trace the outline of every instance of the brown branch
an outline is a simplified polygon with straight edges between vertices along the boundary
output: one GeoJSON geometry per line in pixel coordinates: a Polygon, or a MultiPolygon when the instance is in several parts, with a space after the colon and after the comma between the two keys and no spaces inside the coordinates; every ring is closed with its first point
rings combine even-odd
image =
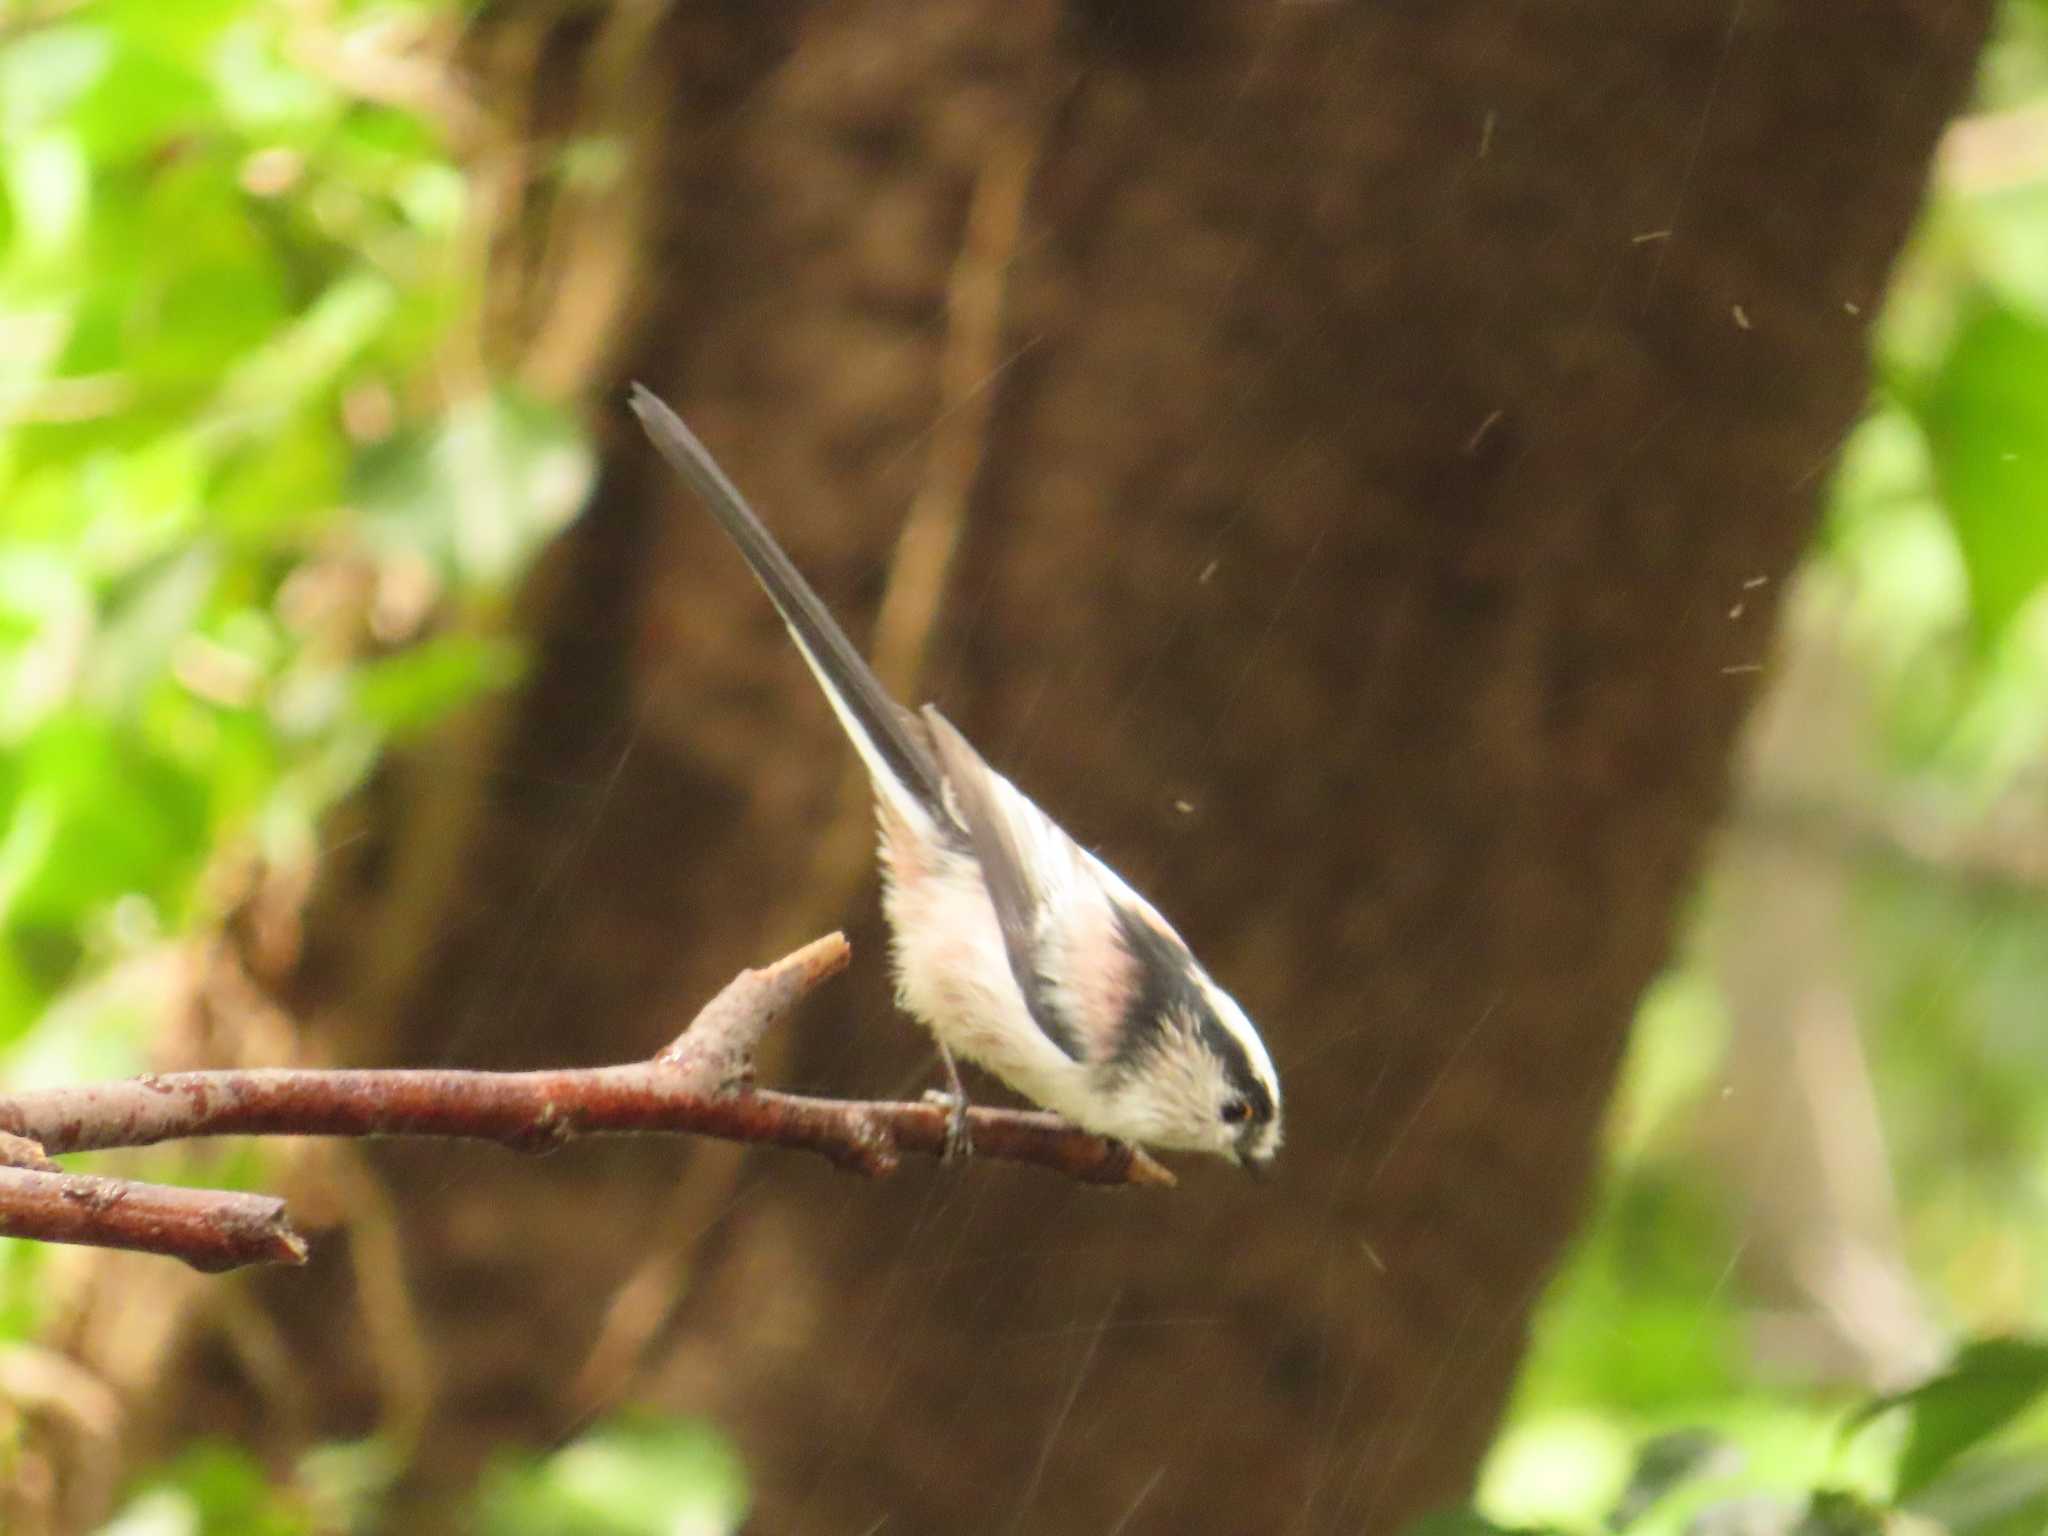
{"type": "Polygon", "coordinates": [[[0,1132],[0,1165],[26,1170],[44,1172],[60,1172],[62,1168],[52,1160],[40,1144],[28,1138],[0,1132]]]}
{"type": "MultiPolygon", "coordinates": [[[[763,1032],[848,961],[848,945],[834,933],[761,970],[745,971],[703,1009],[687,1030],[651,1061],[606,1067],[509,1073],[438,1069],[268,1069],[185,1072],[0,1097],[0,1165],[0,1200],[0,1233],[166,1252],[203,1268],[304,1258],[304,1245],[289,1228],[280,1202],[252,1196],[160,1188],[48,1171],[34,1156],[137,1146],[214,1135],[442,1136],[495,1141],[519,1151],[543,1151],[585,1135],[633,1133],[691,1134],[813,1152],[846,1169],[870,1175],[889,1174],[905,1154],[939,1156],[945,1151],[948,1110],[937,1103],[844,1101],[758,1090],[751,1087],[752,1049],[763,1032]]],[[[1048,1113],[974,1107],[967,1118],[977,1157],[1037,1164],[1086,1183],[1172,1185],[1173,1175],[1138,1148],[1087,1133],[1048,1113]]]]}
{"type": "MultiPolygon", "coordinates": [[[[687,1068],[658,1060],[621,1066],[502,1073],[443,1069],[296,1070],[264,1069],[189,1072],[21,1094],[0,1102],[0,1129],[32,1137],[59,1154],[220,1135],[426,1136],[489,1140],[519,1151],[548,1151],[580,1136],[633,1133],[687,1134],[814,1152],[845,1168],[873,1175],[892,1173],[902,1154],[941,1155],[948,1110],[930,1102],[847,1101],[712,1084],[687,1068]]],[[[1035,1163],[1091,1183],[1170,1183],[1166,1169],[1120,1143],[1086,1134],[1053,1114],[976,1107],[967,1116],[976,1156],[1035,1163]]]]}
{"type": "Polygon", "coordinates": [[[144,1251],[177,1257],[201,1270],[220,1271],[257,1263],[304,1263],[307,1245],[292,1229],[282,1200],[254,1194],[177,1188],[88,1175],[0,1167],[0,1235],[45,1241],[144,1251]]]}

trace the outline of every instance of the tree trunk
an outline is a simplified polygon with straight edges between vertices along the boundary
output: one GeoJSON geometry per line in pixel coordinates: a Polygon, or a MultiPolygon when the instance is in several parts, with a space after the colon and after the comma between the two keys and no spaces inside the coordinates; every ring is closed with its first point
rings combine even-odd
{"type": "MultiPolygon", "coordinates": [[[[431,1145],[379,1150],[436,1387],[416,1480],[422,1526],[484,1450],[631,1399],[707,1416],[738,1437],[766,1531],[1381,1532],[1465,1491],[1502,1406],[1533,1303],[1573,1228],[1634,999],[1665,957],[1676,904],[1721,802],[1733,734],[1770,652],[1773,597],[1808,537],[1832,452],[1863,400],[1865,339],[1941,125],[1964,93],[1987,7],[1920,0],[1269,3],[849,1],[680,8],[648,42],[630,98],[660,135],[644,306],[624,350],[715,449],[860,639],[891,590],[892,670],[945,707],[994,762],[1157,901],[1264,1028],[1286,1083],[1290,1137],[1272,1185],[1192,1165],[1175,1193],[1105,1193],[1002,1167],[916,1168],[873,1186],[794,1158],[663,1144],[575,1148],[542,1164],[431,1145]]],[[[856,973],[796,1022],[777,1076],[860,1095],[917,1086],[928,1048],[889,1004],[864,801],[831,718],[742,567],[632,429],[613,378],[594,396],[611,466],[596,503],[533,588],[537,673],[504,715],[391,767],[358,811],[368,835],[328,864],[291,997],[360,1058],[535,1064],[646,1052],[730,973],[835,924],[853,932],[856,973]]],[[[362,1343],[333,1321],[334,1282],[279,1275],[264,1288],[337,1393],[373,1391],[362,1343]]]]}

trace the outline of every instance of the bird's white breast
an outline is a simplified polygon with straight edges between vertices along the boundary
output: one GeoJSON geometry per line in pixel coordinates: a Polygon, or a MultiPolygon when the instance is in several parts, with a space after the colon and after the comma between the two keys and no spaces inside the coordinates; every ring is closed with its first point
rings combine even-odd
{"type": "Polygon", "coordinates": [[[885,911],[892,928],[898,1002],[950,1050],[988,1070],[1023,1095],[1081,1125],[1109,1133],[1091,1101],[1089,1068],[1067,1056],[1032,1019],[1012,973],[994,908],[974,859],[922,836],[885,807],[880,818],[885,911]]]}

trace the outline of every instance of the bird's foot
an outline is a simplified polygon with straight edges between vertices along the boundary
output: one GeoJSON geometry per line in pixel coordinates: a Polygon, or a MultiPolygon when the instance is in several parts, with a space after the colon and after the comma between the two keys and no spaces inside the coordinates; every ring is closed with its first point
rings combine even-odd
{"type": "Polygon", "coordinates": [[[968,1123],[968,1102],[963,1091],[959,1093],[931,1088],[923,1094],[926,1102],[947,1107],[949,1113],[945,1141],[940,1160],[948,1162],[969,1157],[974,1150],[968,1123]]]}
{"type": "Polygon", "coordinates": [[[935,1097],[950,1103],[951,1110],[942,1161],[951,1161],[971,1156],[973,1148],[968,1126],[968,1098],[953,1054],[943,1041],[935,1041],[940,1061],[947,1078],[949,1092],[935,1097]]]}

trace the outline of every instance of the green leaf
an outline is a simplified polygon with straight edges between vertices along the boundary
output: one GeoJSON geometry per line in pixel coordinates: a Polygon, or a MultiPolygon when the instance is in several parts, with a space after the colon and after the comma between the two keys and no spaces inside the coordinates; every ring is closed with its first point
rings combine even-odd
{"type": "Polygon", "coordinates": [[[1771,1495],[1746,1495],[1705,1506],[1685,1526],[1685,1536],[1791,1536],[1802,1516],[1800,1507],[1771,1495]]]}
{"type": "Polygon", "coordinates": [[[72,120],[96,165],[121,164],[153,150],[178,133],[204,130],[213,97],[205,82],[187,67],[155,51],[136,46],[133,37],[127,37],[107,68],[77,103],[72,120]]]}
{"type": "Polygon", "coordinates": [[[69,257],[84,230],[91,199],[91,171],[80,144],[72,134],[54,130],[18,140],[6,147],[0,169],[4,169],[4,190],[11,203],[16,242],[10,258],[14,261],[34,259],[47,263],[69,257]]]}
{"type": "Polygon", "coordinates": [[[367,721],[384,733],[402,737],[432,725],[474,698],[518,680],[522,653],[510,641],[465,634],[443,635],[355,670],[353,681],[356,708],[367,721]]]}
{"type": "Polygon", "coordinates": [[[1908,1501],[1910,1511],[1933,1520],[1953,1536],[2036,1536],[2048,1527],[2048,1450],[2037,1449],[2012,1455],[1975,1457],[1951,1468],[1908,1501]]]}
{"type": "Polygon", "coordinates": [[[1896,1474],[1895,1496],[1904,1500],[1923,1490],[1957,1459],[2005,1427],[2048,1393],[2048,1342],[2018,1338],[1980,1340],[1965,1346],[1949,1369],[1913,1389],[1879,1399],[1865,1407],[1846,1426],[1845,1433],[1855,1431],[1879,1415],[1904,1407],[1912,1415],[1909,1433],[1896,1474]]]}
{"type": "Polygon", "coordinates": [[[75,24],[43,26],[9,40],[0,50],[0,139],[15,141],[50,124],[105,75],[115,55],[114,40],[105,26],[75,24]]]}
{"type": "Polygon", "coordinates": [[[0,1239],[0,1341],[13,1342],[27,1340],[33,1335],[42,1316],[49,1289],[41,1283],[44,1257],[50,1250],[47,1245],[17,1239],[0,1239]]]}
{"type": "Polygon", "coordinates": [[[214,586],[218,563],[213,551],[204,543],[190,545],[151,561],[122,580],[106,595],[86,674],[86,695],[111,715],[132,715],[147,688],[166,673],[178,640],[192,631],[214,586]]]}
{"type": "MultiPolygon", "coordinates": [[[[0,348],[0,411],[12,413],[46,384],[70,338],[73,318],[70,306],[60,303],[47,303],[36,306],[9,305],[5,321],[6,346],[0,348]]],[[[0,250],[7,246],[5,223],[0,222],[0,250]]],[[[0,214],[4,214],[7,202],[0,198],[0,214]]],[[[10,507],[9,524],[17,522],[10,507]]]]}
{"type": "Polygon", "coordinates": [[[43,546],[0,547],[0,744],[9,744],[25,736],[63,705],[75,689],[85,644],[94,620],[93,600],[76,562],[57,549],[43,546]]]}
{"type": "Polygon", "coordinates": [[[97,1532],[95,1536],[204,1536],[203,1515],[196,1502],[189,1494],[176,1488],[157,1486],[141,1491],[97,1532]]]}
{"type": "Polygon", "coordinates": [[[452,167],[436,163],[421,163],[408,168],[392,189],[395,200],[411,224],[421,231],[442,236],[453,236],[468,208],[469,183],[452,167]]]}
{"type": "Polygon", "coordinates": [[[355,272],[334,282],[306,310],[237,367],[222,390],[213,413],[213,426],[233,438],[248,433],[278,431],[290,411],[309,404],[313,396],[331,387],[342,369],[370,342],[395,305],[395,292],[385,279],[367,272],[355,272]]]}
{"type": "Polygon", "coordinates": [[[323,526],[332,520],[334,503],[339,499],[345,470],[346,445],[330,422],[303,415],[249,441],[228,456],[220,466],[208,504],[209,523],[222,536],[259,551],[297,531],[323,526]]]}
{"type": "Polygon", "coordinates": [[[332,1531],[366,1532],[376,1528],[375,1516],[380,1506],[406,1468],[405,1458],[387,1441],[371,1438],[348,1442],[332,1442],[317,1446],[300,1458],[296,1480],[307,1501],[318,1514],[318,1528],[324,1533],[332,1531]]]}
{"type": "Polygon", "coordinates": [[[487,1473],[480,1488],[476,1529],[483,1536],[665,1536],[678,1530],[737,1531],[748,1500],[739,1461],[726,1442],[708,1427],[689,1421],[643,1419],[623,1421],[598,1430],[544,1459],[502,1458],[487,1473]]]}
{"type": "Polygon", "coordinates": [[[1967,568],[1978,629],[1989,640],[2002,635],[2020,608],[2048,583],[2048,325],[1981,299],[1970,306],[1944,363],[1918,403],[1941,493],[1967,568]]]}
{"type": "Polygon", "coordinates": [[[167,909],[176,907],[206,848],[210,831],[205,785],[147,753],[103,721],[74,711],[51,719],[25,742],[17,762],[20,789],[0,843],[0,922],[71,930],[121,895],[140,892],[167,909]]]}
{"type": "Polygon", "coordinates": [[[91,495],[78,497],[90,519],[87,551],[96,569],[117,569],[143,559],[168,554],[185,545],[203,519],[208,517],[205,467],[191,432],[174,431],[110,452],[93,455],[88,464],[91,495]]]}
{"type": "Polygon", "coordinates": [[[1885,1536],[1886,1520],[1883,1512],[1854,1494],[1842,1491],[1824,1489],[1813,1492],[1806,1510],[1792,1530],[1792,1536],[1885,1536]]]}
{"type": "Polygon", "coordinates": [[[1610,1530],[1621,1531],[1632,1525],[1676,1488],[1695,1478],[1724,1475],[1739,1469],[1742,1458],[1736,1448],[1723,1437],[1705,1429],[1690,1428],[1673,1431],[1652,1438],[1641,1447],[1634,1470],[1606,1522],[1610,1530]]]}
{"type": "Polygon", "coordinates": [[[464,400],[440,420],[395,434],[363,455],[352,480],[369,536],[389,552],[424,554],[459,588],[489,594],[502,592],[523,570],[538,549],[575,515],[588,491],[592,464],[583,435],[565,415],[506,389],[464,400]]]}
{"type": "Polygon", "coordinates": [[[244,17],[225,29],[212,53],[214,80],[226,117],[239,126],[256,131],[274,132],[286,126],[338,112],[337,91],[315,72],[297,66],[287,58],[280,37],[285,25],[278,16],[266,14],[265,8],[251,7],[244,17]]]}
{"type": "Polygon", "coordinates": [[[148,1025],[162,1017],[175,980],[164,966],[143,964],[107,968],[63,989],[19,1040],[12,1042],[5,1064],[8,1088],[25,1091],[126,1077],[144,1070],[148,1063],[142,1044],[148,1025]]]}
{"type": "Polygon", "coordinates": [[[166,1468],[110,1522],[101,1528],[99,1536],[264,1536],[312,1536],[312,1524],[303,1511],[296,1509],[288,1491],[273,1489],[259,1461],[245,1452],[216,1443],[188,1449],[166,1468]]]}
{"type": "MultiPolygon", "coordinates": [[[[33,1026],[48,1004],[51,990],[45,978],[37,974],[15,942],[0,943],[0,1050],[10,1054],[0,1055],[0,1076],[6,1079],[11,1087],[17,1084],[11,1053],[33,1026]]],[[[11,1304],[9,1292],[10,1281],[4,1267],[0,1267],[0,1315],[11,1304]]]]}
{"type": "Polygon", "coordinates": [[[1999,298],[2038,318],[2048,319],[2048,267],[2044,267],[2043,254],[2048,251],[2048,183],[2032,176],[2014,184],[1990,187],[1958,201],[1952,216],[1967,246],[1971,269],[1999,298]]]}

